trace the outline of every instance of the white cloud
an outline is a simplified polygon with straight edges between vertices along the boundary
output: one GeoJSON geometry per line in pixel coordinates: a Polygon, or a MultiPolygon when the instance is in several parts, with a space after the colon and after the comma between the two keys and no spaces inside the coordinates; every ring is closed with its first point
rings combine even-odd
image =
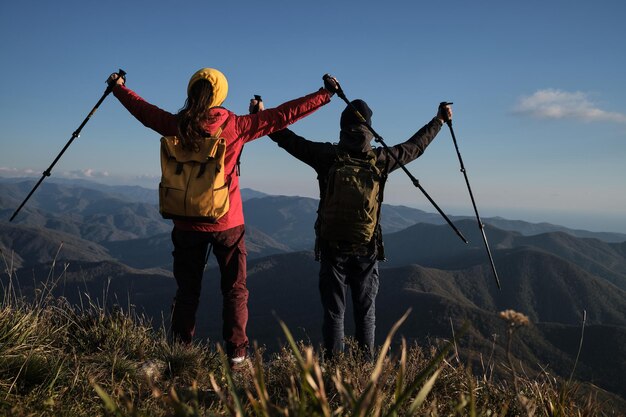
{"type": "Polygon", "coordinates": [[[529,115],[533,117],[553,119],[562,119],[569,118],[578,119],[589,122],[609,122],[626,123],[626,115],[621,113],[605,111],[597,107],[594,103],[590,101],[586,93],[580,92],[569,92],[553,89],[537,90],[533,95],[523,97],[519,99],[515,109],[517,113],[529,115]]]}
{"type": "MultiPolygon", "coordinates": [[[[92,169],[84,169],[80,170],[60,171],[52,170],[52,178],[75,179],[80,179],[93,181],[109,185],[138,185],[149,188],[153,188],[157,187],[160,179],[160,175],[145,174],[141,175],[132,175],[128,174],[124,175],[111,174],[107,171],[99,171],[92,169]]],[[[0,177],[11,178],[38,178],[42,176],[42,172],[28,168],[0,167],[0,177]]]]}
{"type": "MultiPolygon", "coordinates": [[[[93,179],[108,178],[110,174],[106,171],[98,171],[91,169],[82,169],[84,170],[62,171],[52,171],[52,175],[59,178],[76,179],[93,179]]],[[[0,176],[7,177],[35,177],[43,174],[43,171],[37,171],[27,168],[0,167],[0,176]]]]}
{"type": "Polygon", "coordinates": [[[37,174],[34,170],[30,169],[22,169],[7,167],[0,167],[0,176],[7,177],[31,177],[37,174]]]}
{"type": "Polygon", "coordinates": [[[77,170],[61,172],[59,174],[61,177],[75,179],[87,179],[104,178],[109,177],[109,173],[106,171],[97,171],[90,169],[77,170]]]}

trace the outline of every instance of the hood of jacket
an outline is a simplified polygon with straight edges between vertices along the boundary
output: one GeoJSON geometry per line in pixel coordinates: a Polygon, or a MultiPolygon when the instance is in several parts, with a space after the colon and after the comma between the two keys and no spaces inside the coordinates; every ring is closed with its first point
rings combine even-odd
{"type": "Polygon", "coordinates": [[[204,131],[210,134],[214,134],[218,129],[220,127],[224,124],[231,114],[230,111],[222,107],[211,107],[208,111],[204,120],[202,124],[204,131]]]}
{"type": "Polygon", "coordinates": [[[226,98],[228,93],[228,82],[223,73],[218,70],[211,68],[202,68],[193,74],[188,84],[188,94],[193,84],[200,79],[205,79],[211,83],[213,90],[213,99],[209,107],[220,106],[226,98]]]}
{"type": "Polygon", "coordinates": [[[370,143],[373,137],[373,135],[366,125],[370,125],[373,113],[365,101],[357,99],[351,102],[344,110],[341,115],[340,122],[340,134],[339,147],[350,152],[367,152],[372,149],[370,143]],[[365,120],[365,124],[355,112],[355,108],[365,120]]]}

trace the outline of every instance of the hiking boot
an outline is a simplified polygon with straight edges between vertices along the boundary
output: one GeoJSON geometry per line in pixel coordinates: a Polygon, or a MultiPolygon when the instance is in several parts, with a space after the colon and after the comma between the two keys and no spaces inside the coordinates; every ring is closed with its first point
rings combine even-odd
{"type": "Polygon", "coordinates": [[[232,371],[235,372],[240,372],[240,371],[249,369],[250,363],[250,359],[246,356],[242,356],[238,357],[230,357],[229,360],[229,365],[232,371]]]}

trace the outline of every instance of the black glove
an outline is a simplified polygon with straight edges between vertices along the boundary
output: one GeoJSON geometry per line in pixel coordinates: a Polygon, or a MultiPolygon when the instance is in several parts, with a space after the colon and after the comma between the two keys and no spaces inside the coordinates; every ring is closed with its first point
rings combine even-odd
{"type": "Polygon", "coordinates": [[[438,110],[437,117],[443,121],[443,123],[446,123],[451,122],[452,116],[452,112],[449,106],[453,104],[452,102],[441,102],[438,108],[438,110]]]}
{"type": "Polygon", "coordinates": [[[125,85],[126,77],[126,72],[121,69],[117,72],[119,73],[114,73],[110,75],[106,82],[108,84],[109,88],[113,88],[116,84],[125,85]]]}
{"type": "Polygon", "coordinates": [[[329,74],[325,74],[323,77],[324,84],[324,88],[332,94],[330,95],[337,93],[341,91],[339,84],[335,77],[329,74]]]}
{"type": "Polygon", "coordinates": [[[255,114],[265,109],[264,108],[263,101],[260,95],[255,95],[253,99],[250,100],[249,109],[249,113],[251,114],[255,114]]]}

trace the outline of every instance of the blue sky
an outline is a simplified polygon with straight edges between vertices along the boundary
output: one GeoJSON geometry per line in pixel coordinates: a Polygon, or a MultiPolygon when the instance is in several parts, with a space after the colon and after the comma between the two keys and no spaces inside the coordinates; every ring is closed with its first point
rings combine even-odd
{"type": "MultiPolygon", "coordinates": [[[[129,73],[127,85],[150,102],[175,113],[184,103],[186,84],[191,74],[201,67],[216,67],[226,74],[230,87],[225,106],[239,115],[245,113],[252,94],[261,94],[269,107],[316,90],[327,71],[339,79],[348,98],[366,100],[374,111],[373,125],[390,146],[405,140],[432,117],[440,100],[454,101],[454,128],[481,215],[550,222],[594,230],[626,232],[626,93],[624,52],[626,4],[622,1],[432,2],[314,2],[268,1],[264,2],[150,1],[114,3],[88,1],[25,1],[0,3],[0,44],[4,65],[0,66],[0,113],[2,118],[0,176],[41,175],[103,93],[107,76],[121,67],[129,73]]],[[[55,177],[85,177],[109,183],[138,184],[155,187],[159,177],[158,135],[134,120],[112,96],[108,97],[52,172],[55,177]]],[[[288,156],[265,137],[245,146],[241,185],[273,194],[318,196],[314,171],[288,156]]],[[[445,128],[421,158],[408,166],[436,202],[449,214],[473,214],[449,131],[445,128]]],[[[343,102],[338,98],[292,128],[311,140],[336,141],[343,102]]],[[[390,178],[385,201],[435,211],[401,171],[390,178]]]]}

